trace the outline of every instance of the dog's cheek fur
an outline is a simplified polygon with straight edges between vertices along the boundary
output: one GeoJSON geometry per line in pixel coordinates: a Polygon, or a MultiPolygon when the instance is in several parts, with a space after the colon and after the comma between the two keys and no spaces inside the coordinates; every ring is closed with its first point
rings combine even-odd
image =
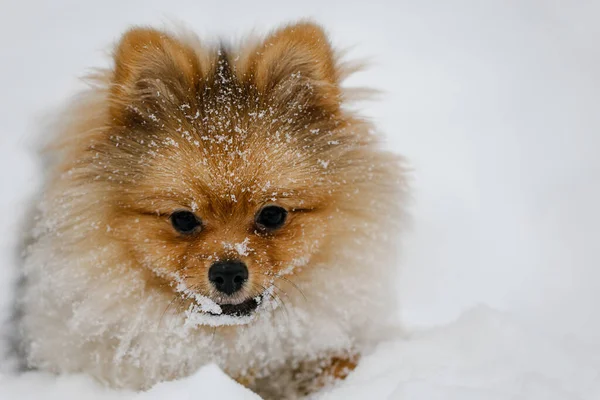
{"type": "Polygon", "coordinates": [[[186,282],[187,287],[197,289],[202,295],[208,295],[211,291],[211,286],[207,280],[208,270],[212,262],[224,259],[240,259],[246,263],[249,269],[249,288],[266,288],[272,285],[275,277],[297,274],[321,248],[322,243],[327,240],[330,218],[328,210],[314,210],[310,212],[291,212],[287,222],[281,230],[272,234],[263,234],[257,231],[253,224],[244,221],[224,229],[209,226],[190,235],[182,235],[177,233],[170,224],[168,216],[125,212],[118,212],[102,221],[111,228],[107,234],[123,244],[131,258],[131,268],[143,269],[155,276],[150,283],[158,284],[166,293],[170,293],[177,284],[172,277],[176,275],[186,282]],[[243,246],[242,254],[234,249],[236,244],[243,246]]]}

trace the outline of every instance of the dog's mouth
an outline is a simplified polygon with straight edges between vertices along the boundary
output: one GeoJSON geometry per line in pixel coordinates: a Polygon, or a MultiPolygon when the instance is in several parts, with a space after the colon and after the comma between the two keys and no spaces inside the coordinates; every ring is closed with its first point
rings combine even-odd
{"type": "Polygon", "coordinates": [[[235,325],[244,325],[253,321],[256,315],[264,309],[268,310],[277,308],[277,303],[273,303],[264,300],[271,296],[268,290],[261,294],[251,298],[246,299],[239,303],[235,304],[230,303],[225,299],[221,299],[221,302],[216,302],[206,297],[196,295],[196,302],[191,304],[189,308],[185,313],[186,318],[185,323],[186,326],[198,326],[203,325],[212,326],[235,325]]]}
{"type": "Polygon", "coordinates": [[[210,312],[208,314],[215,315],[242,316],[248,316],[254,312],[257,308],[259,304],[258,298],[250,298],[241,303],[237,304],[218,304],[221,310],[221,314],[210,312]]]}

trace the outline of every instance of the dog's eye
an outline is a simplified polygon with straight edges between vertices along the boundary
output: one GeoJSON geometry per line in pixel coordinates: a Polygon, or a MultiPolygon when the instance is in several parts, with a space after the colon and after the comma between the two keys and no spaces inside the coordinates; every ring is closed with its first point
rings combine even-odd
{"type": "Polygon", "coordinates": [[[181,233],[188,234],[193,232],[201,225],[201,221],[190,211],[176,211],[170,216],[171,223],[176,230],[181,233]]]}
{"type": "Polygon", "coordinates": [[[287,211],[283,208],[278,206],[270,205],[262,208],[259,212],[256,217],[256,223],[258,227],[264,230],[273,230],[281,227],[285,222],[287,215],[287,211]]]}

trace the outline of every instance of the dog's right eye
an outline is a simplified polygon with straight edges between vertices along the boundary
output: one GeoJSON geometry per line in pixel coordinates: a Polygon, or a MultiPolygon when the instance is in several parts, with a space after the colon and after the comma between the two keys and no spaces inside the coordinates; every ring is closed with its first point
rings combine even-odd
{"type": "Polygon", "coordinates": [[[259,212],[255,220],[256,224],[261,230],[266,231],[271,231],[280,228],[285,222],[288,212],[284,208],[274,205],[269,205],[262,208],[259,212]]]}
{"type": "Polygon", "coordinates": [[[201,222],[192,212],[188,211],[175,211],[170,218],[171,223],[175,230],[181,233],[185,234],[189,234],[197,230],[200,226],[201,222]]]}

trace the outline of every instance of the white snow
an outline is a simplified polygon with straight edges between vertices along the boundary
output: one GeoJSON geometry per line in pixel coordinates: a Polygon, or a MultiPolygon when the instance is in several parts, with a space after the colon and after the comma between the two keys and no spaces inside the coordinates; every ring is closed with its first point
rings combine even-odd
{"type": "Polygon", "coordinates": [[[246,400],[260,399],[260,397],[233,381],[217,367],[209,364],[190,377],[177,381],[158,384],[147,392],[140,393],[111,391],[102,387],[97,383],[84,376],[63,376],[57,378],[48,374],[36,373],[28,373],[23,375],[18,379],[6,376],[0,378],[0,399],[7,399],[42,398],[50,400],[54,399],[67,400],[80,400],[83,394],[87,400],[117,400],[124,399],[147,400],[161,400],[169,398],[187,400],[198,399],[200,394],[203,400],[241,399],[246,400]]]}
{"type": "Polygon", "coordinates": [[[544,399],[597,399],[600,395],[600,377],[598,367],[569,347],[569,342],[550,340],[541,333],[531,331],[519,325],[508,316],[481,306],[468,311],[455,322],[449,325],[414,334],[406,340],[381,344],[376,352],[365,359],[353,375],[337,389],[322,396],[321,400],[352,398],[380,398],[422,400],[510,399],[515,400],[544,399]]]}
{"type": "Polygon", "coordinates": [[[234,251],[240,256],[248,256],[248,254],[254,250],[250,247],[249,246],[250,240],[247,236],[242,242],[233,243],[223,242],[222,243],[224,249],[234,251]]]}
{"type": "MultiPolygon", "coordinates": [[[[600,321],[597,310],[600,299],[600,247],[596,244],[600,233],[600,178],[599,49],[600,27],[596,22],[600,6],[592,2],[549,2],[540,0],[492,2],[426,0],[417,2],[364,1],[326,2],[311,0],[285,3],[273,1],[233,2],[166,1],[150,0],[89,2],[28,0],[4,5],[0,18],[0,46],[3,54],[0,66],[0,146],[1,222],[0,315],[8,317],[17,275],[13,267],[27,202],[42,178],[30,139],[44,125],[44,116],[81,87],[75,78],[91,67],[106,65],[107,46],[131,24],[161,25],[165,17],[183,21],[200,34],[218,34],[234,38],[255,28],[262,31],[288,20],[311,16],[328,28],[336,45],[354,46],[349,56],[373,59],[373,68],[350,79],[350,84],[366,84],[385,91],[378,103],[363,105],[366,111],[388,135],[391,147],[407,156],[414,167],[413,226],[405,240],[402,272],[398,285],[406,334],[366,355],[355,372],[341,385],[320,395],[321,399],[512,399],[600,399],[600,321]]],[[[161,384],[144,394],[110,391],[82,376],[58,377],[32,372],[16,377],[10,371],[11,360],[0,360],[0,399],[161,399],[166,398],[241,399],[257,397],[209,365],[187,379],[161,384]]],[[[0,342],[0,351],[9,343],[0,342]]]]}

